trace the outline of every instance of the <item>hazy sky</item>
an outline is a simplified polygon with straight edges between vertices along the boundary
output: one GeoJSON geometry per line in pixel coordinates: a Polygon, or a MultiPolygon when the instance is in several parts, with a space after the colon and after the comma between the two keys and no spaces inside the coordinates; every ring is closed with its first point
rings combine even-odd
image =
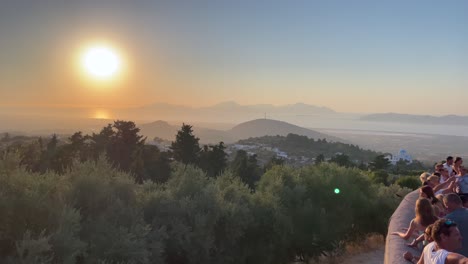
{"type": "Polygon", "coordinates": [[[392,112],[426,114],[468,114],[468,1],[407,1],[350,1],[314,0],[294,1],[94,1],[35,1],[6,0],[0,3],[0,106],[68,106],[115,107],[142,105],[158,102],[198,106],[204,106],[230,100],[243,104],[269,103],[274,104],[289,104],[299,102],[329,107],[340,112],[392,112]],[[84,45],[100,41],[109,43],[118,50],[124,61],[125,71],[116,81],[97,85],[80,75],[76,65],[76,58],[84,45]]]}

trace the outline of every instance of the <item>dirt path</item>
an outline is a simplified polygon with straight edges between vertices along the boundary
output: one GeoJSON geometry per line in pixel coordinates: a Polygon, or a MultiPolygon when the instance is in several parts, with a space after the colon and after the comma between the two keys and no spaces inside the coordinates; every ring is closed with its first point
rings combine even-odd
{"type": "Polygon", "coordinates": [[[382,247],[375,250],[355,255],[349,258],[344,260],[345,261],[341,263],[344,264],[380,264],[384,262],[384,247],[382,247]]]}

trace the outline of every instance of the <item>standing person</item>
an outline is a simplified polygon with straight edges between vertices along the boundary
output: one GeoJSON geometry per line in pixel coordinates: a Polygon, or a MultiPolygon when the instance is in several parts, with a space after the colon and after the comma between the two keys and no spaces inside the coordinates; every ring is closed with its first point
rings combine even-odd
{"type": "Polygon", "coordinates": [[[468,209],[464,208],[462,202],[460,198],[457,194],[451,193],[453,194],[447,194],[443,199],[445,205],[447,209],[448,213],[445,218],[446,218],[455,222],[458,224],[458,228],[460,231],[461,235],[465,238],[462,242],[462,248],[456,252],[465,256],[468,256],[468,209]]]}
{"type": "Polygon", "coordinates": [[[458,170],[459,170],[459,174],[457,176],[457,193],[460,195],[468,195],[468,178],[467,169],[463,167],[465,166],[460,166],[458,170]]]}
{"type": "Polygon", "coordinates": [[[453,172],[457,175],[461,173],[460,172],[459,170],[463,162],[462,158],[460,157],[456,157],[453,163],[452,168],[453,172]]]}
{"type": "MultiPolygon", "coordinates": [[[[456,223],[448,219],[438,219],[434,224],[432,230],[432,237],[434,240],[434,242],[429,243],[424,249],[421,257],[417,263],[420,264],[468,264],[468,258],[466,258],[462,255],[452,252],[461,247],[462,237],[456,223]]],[[[415,262],[412,260],[413,264],[417,262],[415,262]]]]}
{"type": "Polygon", "coordinates": [[[454,176],[456,174],[452,174],[453,172],[453,167],[452,169],[453,162],[454,160],[452,156],[448,156],[446,159],[446,161],[443,165],[446,170],[448,171],[448,175],[450,176],[454,176]]]}

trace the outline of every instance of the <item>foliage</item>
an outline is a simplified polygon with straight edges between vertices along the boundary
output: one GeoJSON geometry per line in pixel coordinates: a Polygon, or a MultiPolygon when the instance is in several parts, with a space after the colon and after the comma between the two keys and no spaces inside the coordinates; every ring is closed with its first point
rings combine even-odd
{"type": "Polygon", "coordinates": [[[282,150],[289,154],[287,155],[299,157],[303,156],[311,159],[321,155],[324,157],[331,158],[337,153],[341,153],[351,157],[353,162],[358,161],[369,162],[373,160],[379,153],[369,150],[365,150],[356,145],[337,142],[328,142],[324,139],[315,139],[295,134],[289,134],[286,136],[265,136],[256,138],[252,138],[239,141],[239,144],[247,144],[268,145],[282,150]]]}
{"type": "Polygon", "coordinates": [[[396,182],[399,186],[408,188],[414,190],[419,188],[421,184],[419,177],[413,176],[405,176],[398,178],[396,182]]]}
{"type": "Polygon", "coordinates": [[[351,161],[348,155],[339,153],[333,156],[330,160],[330,162],[335,163],[339,166],[346,167],[352,167],[356,165],[351,161]]]}
{"type": "Polygon", "coordinates": [[[369,168],[373,171],[383,171],[389,168],[391,164],[391,162],[383,155],[379,155],[374,158],[374,160],[369,164],[369,168]]]}
{"type": "Polygon", "coordinates": [[[320,154],[316,156],[315,160],[315,164],[317,164],[317,165],[325,161],[325,156],[322,154],[320,154]]]}
{"type": "Polygon", "coordinates": [[[193,131],[192,126],[183,124],[180,130],[177,132],[176,139],[171,145],[171,151],[172,149],[174,159],[185,164],[198,164],[198,157],[200,150],[199,143],[199,139],[193,135],[193,131]]]}
{"type": "Polygon", "coordinates": [[[269,170],[275,166],[281,166],[285,164],[285,160],[283,158],[275,156],[273,156],[268,161],[264,166],[264,167],[263,171],[265,172],[269,170]]]}
{"type": "Polygon", "coordinates": [[[373,182],[374,183],[379,184],[388,185],[389,181],[388,182],[389,175],[386,171],[382,170],[379,170],[371,172],[371,177],[370,177],[373,182]]]}
{"type": "MultiPolygon", "coordinates": [[[[292,262],[298,257],[306,261],[335,250],[345,241],[358,239],[369,233],[376,232],[385,233],[389,217],[408,190],[395,186],[374,185],[364,171],[354,168],[347,168],[327,163],[299,168],[274,165],[262,176],[254,156],[249,156],[245,152],[239,152],[231,167],[213,178],[196,166],[173,162],[171,177],[159,180],[136,182],[134,176],[116,166],[104,155],[86,160],[74,159],[69,168],[59,174],[49,170],[43,173],[33,172],[23,165],[19,153],[6,152],[0,159],[0,263],[64,263],[68,264],[109,263],[165,263],[169,264],[214,263],[280,264],[292,262]]],[[[153,148],[141,148],[141,157],[153,160],[162,153],[153,148]]],[[[149,168],[146,159],[141,174],[151,178],[156,168],[149,168]]],[[[76,134],[76,142],[80,142],[80,135],[76,134]]]]}
{"type": "Polygon", "coordinates": [[[199,167],[206,172],[209,177],[215,177],[219,175],[226,169],[227,165],[227,155],[225,152],[226,147],[222,141],[217,145],[211,145],[209,146],[205,145],[200,153],[199,161],[199,167]]]}
{"type": "Polygon", "coordinates": [[[255,189],[255,184],[260,178],[261,174],[261,170],[257,163],[256,155],[251,155],[249,156],[247,152],[243,150],[238,150],[233,160],[230,165],[230,168],[234,174],[238,176],[244,183],[248,184],[250,188],[255,189]]]}

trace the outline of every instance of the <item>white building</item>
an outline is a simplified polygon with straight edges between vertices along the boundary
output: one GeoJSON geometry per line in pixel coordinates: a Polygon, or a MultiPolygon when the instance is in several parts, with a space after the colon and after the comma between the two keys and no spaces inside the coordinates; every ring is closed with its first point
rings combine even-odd
{"type": "Polygon", "coordinates": [[[408,152],[404,149],[400,149],[400,150],[397,154],[385,157],[392,163],[390,164],[395,165],[399,160],[403,160],[409,162],[407,163],[412,163],[412,159],[408,152]]]}

